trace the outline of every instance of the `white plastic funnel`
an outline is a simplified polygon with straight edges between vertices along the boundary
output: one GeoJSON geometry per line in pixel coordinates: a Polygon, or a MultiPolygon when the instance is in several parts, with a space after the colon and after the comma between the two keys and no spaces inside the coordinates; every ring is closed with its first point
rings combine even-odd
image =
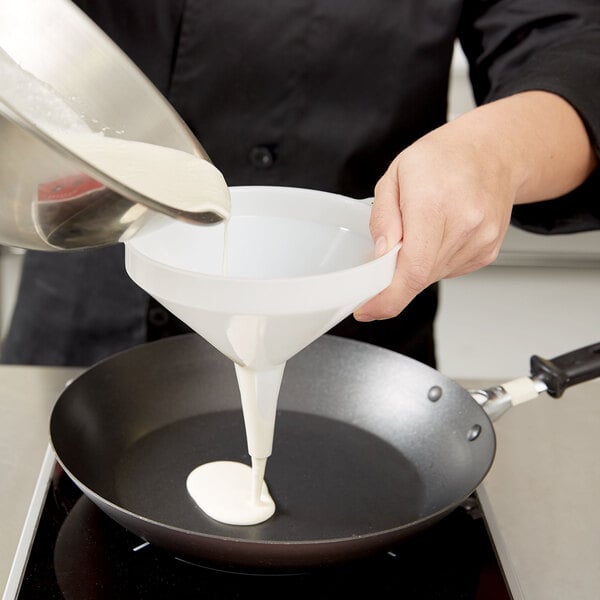
{"type": "MultiPolygon", "coordinates": [[[[225,224],[200,227],[159,216],[125,244],[127,272],[136,283],[234,362],[241,388],[248,389],[247,378],[252,377],[256,388],[252,398],[242,397],[244,412],[251,410],[263,417],[265,433],[272,430],[279,387],[272,382],[280,381],[287,360],[351,313],[361,304],[388,286],[393,275],[398,247],[379,258],[374,258],[374,245],[369,229],[371,203],[329,193],[299,188],[250,186],[231,188],[232,212],[227,228],[227,254],[224,262],[225,224]],[[257,372],[265,376],[254,377],[257,372]]],[[[251,456],[269,457],[272,448],[261,447],[259,440],[269,438],[258,434],[247,436],[251,456]]]]}

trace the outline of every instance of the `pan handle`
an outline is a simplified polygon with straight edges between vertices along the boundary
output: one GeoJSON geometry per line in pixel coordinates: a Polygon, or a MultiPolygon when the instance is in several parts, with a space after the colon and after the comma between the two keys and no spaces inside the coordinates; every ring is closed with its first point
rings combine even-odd
{"type": "Polygon", "coordinates": [[[526,377],[522,377],[503,384],[484,389],[469,390],[472,397],[485,411],[492,421],[496,420],[512,407],[532,399],[536,398],[547,389],[544,383],[536,378],[526,377]]]}
{"type": "Polygon", "coordinates": [[[585,382],[600,376],[600,342],[561,355],[552,359],[545,359],[536,355],[532,356],[530,366],[532,376],[545,384],[549,395],[556,398],[560,398],[566,389],[577,384],[585,382]]]}
{"type": "Polygon", "coordinates": [[[542,393],[546,392],[553,397],[559,398],[568,387],[600,377],[600,342],[564,354],[552,359],[545,359],[535,355],[531,357],[530,362],[531,376],[519,378],[503,384],[482,390],[470,390],[471,395],[484,409],[493,422],[511,407],[535,398],[542,393]]]}

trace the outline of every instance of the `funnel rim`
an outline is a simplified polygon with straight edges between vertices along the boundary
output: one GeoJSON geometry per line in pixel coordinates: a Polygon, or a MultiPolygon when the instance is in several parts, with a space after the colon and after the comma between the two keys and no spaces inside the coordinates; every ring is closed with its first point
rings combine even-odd
{"type": "MultiPolygon", "coordinates": [[[[161,271],[174,273],[187,276],[193,279],[234,285],[247,284],[250,280],[258,284],[283,286],[303,282],[318,282],[336,275],[342,279],[348,274],[371,269],[389,259],[391,254],[397,254],[403,243],[399,242],[382,255],[351,266],[310,275],[276,277],[249,277],[208,273],[166,263],[140,249],[138,245],[146,236],[143,231],[138,235],[124,241],[127,252],[133,251],[140,259],[140,263],[146,262],[151,264],[161,271]]],[[[293,200],[293,196],[297,194],[302,197],[302,202],[313,201],[320,205],[327,199],[349,205],[361,212],[370,213],[373,198],[357,199],[335,192],[307,188],[299,186],[247,185],[229,186],[232,201],[230,219],[256,215],[256,205],[254,204],[251,212],[246,213],[242,200],[244,194],[251,195],[253,202],[257,194],[264,194],[265,200],[272,201],[271,197],[274,192],[286,198],[286,204],[293,200]],[[286,194],[292,194],[291,198],[286,194]]],[[[160,215],[155,222],[159,224],[158,231],[164,226],[181,226],[160,215]]],[[[157,232],[151,228],[147,235],[151,237],[157,232]]],[[[346,227],[342,223],[332,223],[339,227],[346,227]]],[[[315,223],[322,220],[314,218],[315,223]]],[[[368,229],[364,232],[368,236],[368,229]]],[[[305,213],[302,219],[306,219],[305,213]]]]}
{"type": "Polygon", "coordinates": [[[337,209],[330,215],[323,215],[327,223],[336,227],[347,226],[360,234],[369,245],[352,259],[338,266],[320,265],[325,270],[276,271],[270,273],[235,271],[224,274],[217,265],[207,266],[197,263],[179,263],[163,254],[157,241],[163,240],[163,227],[185,227],[171,222],[165,217],[150,222],[145,230],[125,241],[125,269],[133,281],[174,313],[176,307],[183,309],[187,307],[221,314],[234,312],[249,315],[278,315],[303,314],[327,311],[338,313],[352,310],[390,285],[401,243],[396,244],[381,256],[375,256],[373,240],[368,227],[371,199],[359,200],[338,194],[303,188],[283,188],[279,186],[245,186],[240,188],[231,187],[232,205],[231,219],[259,214],[265,210],[269,216],[279,215],[279,206],[293,206],[292,212],[296,212],[304,218],[310,211],[300,200],[307,199],[314,203],[316,215],[321,213],[315,208],[323,205],[323,199],[329,199],[337,209]],[[237,206],[244,203],[245,192],[250,194],[250,203],[238,212],[237,206]],[[347,213],[355,216],[337,217],[347,213]]]}
{"type": "Polygon", "coordinates": [[[382,256],[363,264],[340,271],[304,277],[263,279],[243,278],[230,278],[181,270],[176,272],[153,260],[148,260],[135,249],[125,252],[125,267],[128,274],[135,283],[173,312],[177,306],[218,313],[232,313],[250,315],[285,315],[329,311],[338,312],[342,310],[350,313],[358,306],[385,289],[392,281],[398,245],[382,256]]]}
{"type": "Polygon", "coordinates": [[[135,238],[124,241],[127,255],[135,254],[144,262],[150,263],[156,268],[162,271],[184,274],[194,279],[234,285],[251,282],[266,285],[284,285],[304,281],[319,281],[336,275],[342,278],[351,273],[355,273],[361,270],[365,270],[388,260],[392,254],[397,254],[403,243],[398,243],[384,254],[354,266],[344,268],[313,275],[309,275],[281,277],[250,277],[234,276],[210,274],[165,264],[147,255],[135,247],[135,238]]]}

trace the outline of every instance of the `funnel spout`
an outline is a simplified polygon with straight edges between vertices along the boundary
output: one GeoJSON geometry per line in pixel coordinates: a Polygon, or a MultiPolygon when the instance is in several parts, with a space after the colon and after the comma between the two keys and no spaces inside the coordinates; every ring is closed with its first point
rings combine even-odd
{"type": "Polygon", "coordinates": [[[269,368],[256,370],[235,363],[235,369],[240,392],[246,432],[248,451],[252,459],[266,459],[271,455],[278,397],[285,366],[285,362],[269,368]]]}

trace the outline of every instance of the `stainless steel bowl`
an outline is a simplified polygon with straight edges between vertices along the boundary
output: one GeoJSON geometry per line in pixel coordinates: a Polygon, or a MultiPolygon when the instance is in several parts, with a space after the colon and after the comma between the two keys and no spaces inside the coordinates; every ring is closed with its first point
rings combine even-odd
{"type": "MultiPolygon", "coordinates": [[[[34,249],[55,250],[81,248],[113,244],[130,238],[153,210],[200,223],[217,222],[228,216],[215,210],[212,203],[203,203],[200,189],[198,207],[185,213],[147,197],[115,181],[110,175],[95,168],[38,127],[34,119],[20,108],[18,96],[10,95],[0,84],[0,244],[34,249]],[[69,194],[52,194],[66,185],[71,187],[69,194]]],[[[0,0],[0,60],[13,61],[26,71],[55,90],[69,107],[84,118],[90,129],[126,139],[166,146],[210,160],[198,141],[168,102],[125,54],[79,9],[68,0],[0,0]]]]}

